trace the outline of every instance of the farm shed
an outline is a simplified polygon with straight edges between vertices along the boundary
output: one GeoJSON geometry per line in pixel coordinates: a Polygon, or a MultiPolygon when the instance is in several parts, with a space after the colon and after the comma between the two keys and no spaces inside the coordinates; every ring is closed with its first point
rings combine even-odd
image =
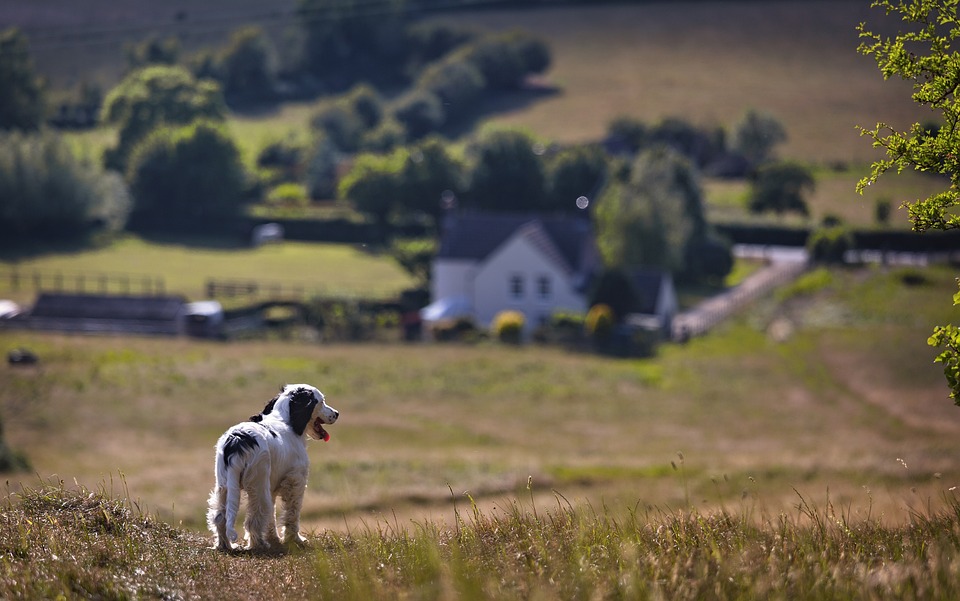
{"type": "Polygon", "coordinates": [[[183,330],[186,301],[182,296],[170,296],[101,295],[66,293],[41,293],[31,309],[12,320],[18,326],[33,329],[74,332],[179,335],[183,330]]]}

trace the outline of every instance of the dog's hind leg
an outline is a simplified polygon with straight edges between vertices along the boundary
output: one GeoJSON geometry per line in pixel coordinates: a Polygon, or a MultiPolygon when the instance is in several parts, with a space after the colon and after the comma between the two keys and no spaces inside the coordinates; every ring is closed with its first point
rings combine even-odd
{"type": "Polygon", "coordinates": [[[226,528],[227,520],[225,512],[225,508],[227,503],[227,488],[217,485],[211,492],[208,503],[208,509],[207,520],[209,528],[216,538],[216,549],[223,551],[230,551],[233,547],[228,537],[226,528]]]}
{"type": "Polygon", "coordinates": [[[280,482],[278,492],[282,502],[281,521],[284,530],[283,539],[284,544],[292,544],[303,545],[307,541],[299,534],[300,516],[306,484],[306,477],[299,475],[289,475],[280,482]]]}
{"type": "Polygon", "coordinates": [[[254,478],[250,480],[257,484],[246,489],[248,498],[247,507],[247,513],[244,525],[249,539],[248,549],[254,551],[263,551],[270,548],[270,538],[267,532],[268,525],[273,521],[272,516],[274,510],[272,497],[269,487],[269,481],[265,478],[254,478]]]}
{"type": "Polygon", "coordinates": [[[269,522],[266,527],[265,532],[265,537],[269,545],[279,547],[281,543],[278,533],[275,513],[277,508],[277,502],[276,495],[271,493],[271,499],[272,505],[269,514],[269,522]]]}

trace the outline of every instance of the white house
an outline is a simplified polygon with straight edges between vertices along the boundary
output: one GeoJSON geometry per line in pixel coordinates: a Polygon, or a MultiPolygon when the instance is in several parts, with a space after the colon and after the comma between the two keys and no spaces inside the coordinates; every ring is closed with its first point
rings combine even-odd
{"type": "Polygon", "coordinates": [[[536,216],[516,214],[463,213],[447,217],[441,237],[441,245],[432,267],[432,297],[435,301],[420,313],[426,323],[466,316],[472,317],[480,326],[488,327],[498,312],[505,310],[516,310],[524,314],[528,331],[547,320],[556,311],[584,312],[588,309],[587,286],[602,267],[589,219],[569,216],[536,216]]]}

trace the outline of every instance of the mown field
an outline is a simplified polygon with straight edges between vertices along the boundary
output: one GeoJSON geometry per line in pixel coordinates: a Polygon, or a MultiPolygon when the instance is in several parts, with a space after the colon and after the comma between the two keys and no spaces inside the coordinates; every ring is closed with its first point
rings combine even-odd
{"type": "MultiPolygon", "coordinates": [[[[181,294],[192,300],[207,299],[205,286],[209,279],[253,281],[263,286],[280,285],[286,290],[298,286],[307,294],[330,296],[359,296],[372,297],[391,296],[412,285],[411,277],[393,259],[360,246],[306,243],[291,241],[254,248],[234,240],[225,240],[173,237],[166,240],[147,240],[134,236],[127,236],[103,246],[91,249],[35,249],[31,252],[16,252],[10,248],[0,255],[0,297],[28,304],[35,298],[34,274],[41,274],[41,285],[46,289],[53,289],[58,273],[66,290],[78,290],[78,277],[89,292],[96,292],[100,275],[128,276],[135,293],[142,278],[161,281],[167,293],[181,294]],[[15,272],[21,275],[16,282],[9,276],[15,272]]],[[[112,280],[110,292],[118,292],[117,280],[112,280]]]]}

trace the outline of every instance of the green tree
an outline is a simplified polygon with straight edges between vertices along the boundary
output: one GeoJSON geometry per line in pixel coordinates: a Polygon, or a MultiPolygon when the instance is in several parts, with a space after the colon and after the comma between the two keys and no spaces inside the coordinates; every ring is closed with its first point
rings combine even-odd
{"type": "Polygon", "coordinates": [[[415,279],[417,286],[425,288],[430,284],[432,262],[437,252],[437,242],[435,238],[425,238],[423,239],[394,239],[390,245],[390,254],[399,265],[415,279]]]}
{"type": "Polygon", "coordinates": [[[752,181],[748,203],[748,209],[754,213],[773,212],[779,215],[788,212],[795,212],[805,216],[809,213],[804,195],[815,188],[815,180],[811,171],[801,164],[788,162],[764,165],[758,170],[752,181]]]}
{"type": "Polygon", "coordinates": [[[325,135],[320,134],[316,138],[306,164],[305,182],[311,199],[330,199],[335,197],[337,193],[337,170],[340,163],[340,152],[334,143],[325,135]]]}
{"type": "Polygon", "coordinates": [[[421,213],[431,217],[435,227],[439,228],[444,210],[442,199],[444,193],[456,192],[462,189],[464,176],[464,165],[452,155],[441,139],[436,137],[429,137],[409,148],[401,174],[400,193],[400,201],[407,210],[421,213]]]}
{"type": "Polygon", "coordinates": [[[0,133],[0,237],[21,239],[30,236],[55,235],[59,237],[80,235],[95,226],[118,231],[125,225],[130,206],[130,198],[126,186],[118,174],[104,171],[98,166],[88,164],[76,158],[67,142],[58,135],[50,132],[28,134],[21,132],[0,133]]]}
{"type": "Polygon", "coordinates": [[[267,35],[258,27],[245,27],[233,33],[219,60],[219,73],[224,95],[233,103],[247,101],[262,102],[273,98],[276,84],[276,51],[267,35]]]}
{"type": "Polygon", "coordinates": [[[156,36],[152,36],[140,43],[125,46],[125,53],[128,65],[131,70],[139,69],[151,65],[176,65],[180,59],[181,49],[179,40],[175,37],[170,37],[163,39],[156,36]]]}
{"type": "Polygon", "coordinates": [[[404,12],[402,0],[378,1],[373,9],[368,0],[297,0],[297,14],[303,34],[302,67],[332,88],[342,89],[361,79],[396,79],[397,68],[405,58],[404,12]]]}
{"type": "Polygon", "coordinates": [[[781,122],[771,115],[753,110],[749,110],[735,127],[733,134],[732,149],[741,155],[754,166],[761,165],[772,157],[774,148],[787,139],[786,131],[781,122]]]}
{"type": "Polygon", "coordinates": [[[223,224],[240,213],[244,202],[245,174],[238,150],[233,140],[220,124],[201,121],[185,127],[156,129],[136,148],[130,159],[128,178],[135,201],[130,220],[130,228],[177,231],[199,228],[207,229],[214,225],[223,224]]]}
{"type": "Polygon", "coordinates": [[[45,88],[42,81],[37,75],[28,47],[26,38],[19,30],[12,28],[0,31],[0,130],[10,129],[35,130],[41,126],[45,117],[46,105],[45,88]]]}
{"type": "Polygon", "coordinates": [[[347,200],[359,211],[371,217],[376,225],[381,236],[385,236],[390,215],[397,205],[397,191],[400,186],[401,176],[407,156],[406,150],[399,150],[389,155],[361,154],[357,156],[352,167],[341,180],[338,187],[338,197],[347,200]]]}
{"type": "Polygon", "coordinates": [[[105,164],[110,168],[125,171],[128,159],[135,146],[156,128],[162,126],[184,126],[198,119],[221,121],[225,118],[226,108],[218,83],[208,80],[197,80],[185,68],[177,66],[154,65],[131,73],[109,93],[104,103],[102,119],[105,123],[117,125],[119,129],[118,146],[105,152],[105,164]]]}
{"type": "Polygon", "coordinates": [[[694,168],[688,159],[670,147],[658,146],[640,152],[633,165],[630,179],[622,184],[609,187],[598,202],[594,213],[601,252],[607,265],[615,269],[642,266],[660,268],[676,274],[686,274],[692,253],[706,238],[708,233],[703,206],[703,196],[694,168]]]}
{"type": "MultiPolygon", "coordinates": [[[[903,202],[914,230],[922,232],[933,230],[948,230],[960,228],[960,122],[960,98],[957,93],[960,76],[960,53],[953,49],[953,44],[960,36],[957,11],[960,0],[873,0],[872,6],[901,17],[905,29],[893,37],[886,37],[870,31],[863,22],[859,27],[862,42],[858,50],[864,55],[874,57],[884,78],[899,77],[913,84],[913,101],[941,117],[942,125],[934,130],[917,123],[902,131],[882,122],[871,128],[861,128],[861,133],[872,139],[874,147],[883,149],[887,157],[873,163],[870,174],[857,184],[858,193],[888,171],[900,172],[907,169],[940,174],[950,179],[948,188],[923,199],[903,202]]],[[[935,360],[942,363],[954,403],[960,405],[960,330],[953,323],[936,327],[928,341],[932,346],[944,348],[935,360]]],[[[960,291],[953,296],[954,306],[960,306],[960,291]]]]}
{"type": "Polygon", "coordinates": [[[528,211],[542,208],[546,189],[546,172],[543,156],[543,145],[527,132],[513,129],[493,129],[482,133],[469,149],[472,160],[469,190],[470,203],[474,206],[493,211],[528,211]]]}
{"type": "Polygon", "coordinates": [[[393,105],[394,117],[404,128],[408,137],[413,140],[423,137],[440,129],[445,121],[446,117],[442,102],[436,94],[425,90],[412,90],[399,98],[393,105]]]}
{"type": "Polygon", "coordinates": [[[581,196],[589,199],[597,197],[608,173],[605,155],[600,147],[591,145],[578,145],[564,149],[549,161],[548,174],[548,198],[545,205],[552,209],[573,212],[586,207],[581,207],[576,203],[581,196]]]}

